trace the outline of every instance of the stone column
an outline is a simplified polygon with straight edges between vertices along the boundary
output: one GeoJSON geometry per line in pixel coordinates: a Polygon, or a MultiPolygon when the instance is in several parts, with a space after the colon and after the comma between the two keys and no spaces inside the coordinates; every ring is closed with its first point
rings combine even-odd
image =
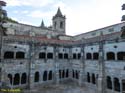
{"type": "Polygon", "coordinates": [[[102,39],[102,36],[99,37],[101,37],[99,43],[99,62],[98,66],[99,64],[99,69],[98,82],[98,91],[97,89],[98,93],[106,93],[105,84],[105,80],[106,82],[105,77],[105,69],[104,56],[103,46],[104,42],[102,39]]]}
{"type": "Polygon", "coordinates": [[[69,73],[69,77],[72,81],[72,72],[73,74],[72,67],[72,47],[69,47],[69,57],[68,61],[70,65],[69,73]]]}
{"type": "Polygon", "coordinates": [[[28,87],[29,89],[33,89],[34,87],[34,71],[35,65],[33,63],[35,59],[35,48],[33,40],[31,43],[30,41],[29,48],[30,46],[29,51],[29,64],[28,69],[29,67],[28,80],[28,87]]]}
{"type": "Polygon", "coordinates": [[[54,54],[55,66],[55,81],[58,86],[59,83],[59,71],[58,58],[58,53],[59,49],[58,46],[54,46],[54,54]]]}
{"type": "Polygon", "coordinates": [[[82,72],[82,80],[84,86],[85,83],[83,82],[86,82],[86,78],[85,67],[85,52],[84,51],[85,45],[82,45],[81,48],[81,52],[82,50],[81,54],[82,52],[81,57],[82,69],[81,68],[82,72]]]}

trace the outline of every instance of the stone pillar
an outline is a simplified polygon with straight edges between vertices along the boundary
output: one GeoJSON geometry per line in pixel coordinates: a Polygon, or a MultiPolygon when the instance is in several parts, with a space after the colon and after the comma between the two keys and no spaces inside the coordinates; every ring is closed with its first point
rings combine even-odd
{"type": "Polygon", "coordinates": [[[59,71],[58,58],[58,53],[59,49],[58,46],[54,46],[54,54],[55,66],[55,81],[58,86],[59,83],[59,71]]]}
{"type": "MultiPolygon", "coordinates": [[[[104,42],[103,42],[102,38],[100,38],[99,47],[99,62],[98,66],[99,64],[99,69],[98,82],[98,91],[97,89],[98,93],[106,93],[105,84],[105,80],[106,82],[105,77],[105,69],[104,56],[103,46],[104,42]]],[[[101,35],[100,37],[102,37],[101,35]]]]}
{"type": "Polygon", "coordinates": [[[112,84],[112,93],[114,92],[114,81],[112,77],[111,76],[112,84]]]}
{"type": "Polygon", "coordinates": [[[86,83],[86,79],[85,66],[85,52],[84,51],[85,45],[82,45],[81,48],[81,52],[82,50],[81,54],[82,52],[81,57],[82,69],[81,68],[82,72],[82,79],[83,85],[85,81],[86,83]]]}
{"type": "Polygon", "coordinates": [[[69,77],[72,81],[72,73],[73,73],[72,69],[73,71],[72,66],[72,47],[69,47],[69,60],[68,61],[70,65],[69,73],[69,77]]]}
{"type": "Polygon", "coordinates": [[[30,46],[29,51],[29,64],[28,69],[29,67],[28,80],[28,88],[30,89],[34,88],[34,69],[35,67],[33,63],[35,59],[35,48],[33,40],[32,42],[30,42],[29,48],[30,46]]]}
{"type": "Polygon", "coordinates": [[[83,78],[83,69],[80,69],[79,76],[79,86],[82,86],[83,78]]]}

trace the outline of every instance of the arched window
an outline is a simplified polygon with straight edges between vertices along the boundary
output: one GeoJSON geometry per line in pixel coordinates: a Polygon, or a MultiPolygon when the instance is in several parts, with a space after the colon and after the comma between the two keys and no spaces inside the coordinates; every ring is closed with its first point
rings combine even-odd
{"type": "Polygon", "coordinates": [[[117,55],[118,60],[125,60],[125,52],[118,52],[117,55]]]}
{"type": "Polygon", "coordinates": [[[76,79],[79,79],[79,73],[76,69],[76,79]]]}
{"type": "Polygon", "coordinates": [[[12,85],[19,85],[20,81],[20,76],[17,72],[17,74],[15,74],[14,79],[14,84],[12,85]]]}
{"type": "Polygon", "coordinates": [[[21,84],[26,84],[27,80],[27,76],[26,73],[23,73],[21,77],[21,84]]]}
{"type": "Polygon", "coordinates": [[[41,52],[40,54],[39,52],[39,58],[41,59],[45,59],[46,57],[46,53],[45,52],[41,52]]]}
{"type": "Polygon", "coordinates": [[[93,53],[93,58],[94,60],[98,60],[99,58],[99,53],[93,53]]]}
{"type": "Polygon", "coordinates": [[[56,27],[57,23],[55,21],[54,23],[54,27],[56,30],[56,27]]]}
{"type": "Polygon", "coordinates": [[[91,53],[87,53],[86,55],[86,59],[92,59],[92,57],[91,53]]]}
{"type": "Polygon", "coordinates": [[[68,59],[68,54],[66,52],[64,55],[64,59],[68,59]]]}
{"type": "Polygon", "coordinates": [[[61,80],[61,70],[59,70],[59,77],[61,80]]]}
{"type": "Polygon", "coordinates": [[[78,59],[82,58],[81,57],[81,54],[79,52],[78,54],[78,59]]]}
{"type": "Polygon", "coordinates": [[[108,89],[112,89],[112,84],[111,77],[107,76],[107,87],[108,89]]]}
{"type": "Polygon", "coordinates": [[[120,91],[120,86],[119,79],[118,78],[114,78],[114,87],[115,91],[121,92],[120,91]]]}
{"type": "Polygon", "coordinates": [[[39,72],[35,72],[34,82],[39,82],[39,72]]]}
{"type": "Polygon", "coordinates": [[[44,71],[43,77],[43,81],[47,81],[47,71],[44,71]]]}
{"type": "Polygon", "coordinates": [[[75,73],[73,69],[72,72],[73,78],[75,78],[75,73]]]}
{"type": "Polygon", "coordinates": [[[48,59],[53,59],[53,53],[48,53],[47,56],[48,59]]]}
{"type": "Polygon", "coordinates": [[[95,80],[95,74],[92,74],[92,83],[95,84],[96,82],[95,83],[96,78],[95,80]]]}
{"type": "Polygon", "coordinates": [[[90,82],[90,75],[88,71],[87,74],[87,82],[90,82]]]}
{"type": "Polygon", "coordinates": [[[61,53],[58,54],[59,59],[63,59],[63,54],[61,53]]]}
{"type": "Polygon", "coordinates": [[[76,55],[77,54],[73,53],[73,59],[76,59],[76,55]]]}
{"type": "Polygon", "coordinates": [[[115,53],[111,52],[108,52],[107,55],[107,60],[115,60],[115,53]]]}
{"type": "Polygon", "coordinates": [[[4,53],[4,58],[6,59],[10,59],[14,58],[14,52],[10,51],[8,51],[4,53]]]}
{"type": "Polygon", "coordinates": [[[65,78],[65,70],[63,70],[62,73],[62,78],[65,78]]]}
{"type": "Polygon", "coordinates": [[[66,72],[66,76],[68,79],[69,75],[69,70],[67,68],[66,72]]]}
{"type": "Polygon", "coordinates": [[[16,52],[16,57],[17,59],[21,59],[25,58],[25,53],[23,52],[16,52]]]}
{"type": "Polygon", "coordinates": [[[8,74],[8,76],[11,86],[12,84],[12,75],[10,74],[8,74]]]}
{"type": "Polygon", "coordinates": [[[60,24],[60,28],[63,28],[63,22],[61,20],[60,24]]]}
{"type": "Polygon", "coordinates": [[[52,71],[49,71],[49,80],[52,80],[52,71]]]}

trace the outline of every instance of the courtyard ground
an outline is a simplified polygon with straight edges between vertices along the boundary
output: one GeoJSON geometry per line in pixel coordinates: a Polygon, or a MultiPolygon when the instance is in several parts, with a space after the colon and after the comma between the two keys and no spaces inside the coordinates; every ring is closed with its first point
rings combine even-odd
{"type": "Polygon", "coordinates": [[[82,86],[82,87],[77,86],[79,85],[69,84],[61,84],[57,85],[51,85],[43,87],[39,87],[39,88],[28,90],[26,90],[22,93],[97,93],[96,90],[92,89],[88,89],[88,88],[82,86]]]}

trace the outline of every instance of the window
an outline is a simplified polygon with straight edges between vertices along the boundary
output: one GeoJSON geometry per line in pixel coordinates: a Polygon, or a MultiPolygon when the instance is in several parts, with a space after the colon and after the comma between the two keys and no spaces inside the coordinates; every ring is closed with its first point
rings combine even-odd
{"type": "Polygon", "coordinates": [[[12,75],[10,74],[8,74],[8,76],[11,86],[12,84],[12,75]]]}
{"type": "Polygon", "coordinates": [[[21,59],[25,58],[25,53],[23,52],[16,52],[16,57],[17,59],[21,59]]]}
{"type": "Polygon", "coordinates": [[[90,82],[90,75],[88,71],[87,76],[87,82],[91,83],[90,82]]]}
{"type": "Polygon", "coordinates": [[[47,81],[47,71],[44,71],[43,77],[43,81],[47,81]]]}
{"type": "Polygon", "coordinates": [[[14,85],[19,85],[20,83],[20,76],[18,72],[16,75],[15,73],[14,80],[14,85]]]}
{"type": "Polygon", "coordinates": [[[92,83],[95,84],[96,83],[95,80],[95,74],[92,74],[92,83]]]}
{"type": "Polygon", "coordinates": [[[61,20],[60,24],[60,28],[63,28],[63,22],[61,20]]]}
{"type": "Polygon", "coordinates": [[[26,73],[23,73],[21,79],[21,84],[26,84],[27,78],[26,73]]]}
{"type": "Polygon", "coordinates": [[[111,28],[107,31],[112,32],[114,31],[114,28],[111,28]]]}
{"type": "Polygon", "coordinates": [[[66,52],[64,55],[64,59],[68,59],[68,54],[66,52]]]}
{"type": "Polygon", "coordinates": [[[53,53],[48,53],[47,56],[48,59],[53,59],[53,53]]]}
{"type": "Polygon", "coordinates": [[[56,30],[56,27],[57,23],[55,21],[54,23],[54,27],[56,30]]]}
{"type": "Polygon", "coordinates": [[[52,71],[49,71],[49,80],[52,80],[52,71]]]}
{"type": "Polygon", "coordinates": [[[107,55],[107,60],[115,60],[115,53],[111,52],[108,52],[107,55]]]}
{"type": "Polygon", "coordinates": [[[74,52],[73,57],[73,59],[76,59],[76,54],[74,52]]]}
{"type": "Polygon", "coordinates": [[[35,73],[34,82],[39,82],[39,72],[37,72],[35,73]]]}
{"type": "Polygon", "coordinates": [[[118,52],[117,55],[118,60],[125,60],[125,52],[118,52]]]}
{"type": "Polygon", "coordinates": [[[69,70],[67,68],[66,72],[66,76],[68,79],[69,75],[69,70]]]}
{"type": "Polygon", "coordinates": [[[99,58],[99,54],[97,53],[93,53],[93,58],[94,60],[98,60],[99,58]]]}
{"type": "Polygon", "coordinates": [[[114,78],[114,87],[115,91],[121,92],[120,91],[120,86],[119,79],[118,78],[114,78]]]}
{"type": "Polygon", "coordinates": [[[87,53],[86,55],[86,59],[92,59],[92,57],[91,53],[87,53]]]}
{"type": "Polygon", "coordinates": [[[61,53],[58,54],[59,59],[63,59],[63,54],[61,53]]]}
{"type": "Polygon", "coordinates": [[[45,52],[41,52],[40,54],[39,52],[39,58],[41,59],[45,59],[46,57],[46,53],[45,52]]]}
{"type": "Polygon", "coordinates": [[[112,82],[110,77],[108,75],[107,78],[107,87],[108,89],[112,89],[112,82]]]}
{"type": "Polygon", "coordinates": [[[82,58],[81,57],[81,54],[79,52],[78,54],[78,59],[82,58]]]}
{"type": "Polygon", "coordinates": [[[14,58],[14,52],[8,51],[4,53],[4,58],[6,59],[10,59],[14,58]]]}

